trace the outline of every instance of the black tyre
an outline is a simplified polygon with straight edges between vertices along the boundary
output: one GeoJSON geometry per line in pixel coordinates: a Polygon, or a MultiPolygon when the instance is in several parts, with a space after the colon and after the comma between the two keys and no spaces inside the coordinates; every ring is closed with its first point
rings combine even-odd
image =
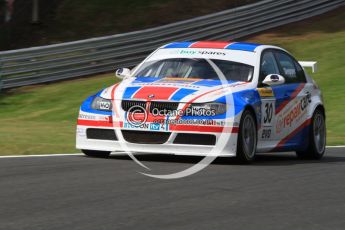
{"type": "Polygon", "coordinates": [[[315,110],[315,111],[312,118],[309,133],[309,143],[308,148],[304,151],[297,151],[296,153],[299,158],[308,159],[321,159],[323,156],[325,151],[326,145],[326,132],[325,117],[323,111],[319,108],[315,110]]]}
{"type": "Polygon", "coordinates": [[[109,157],[109,156],[111,152],[103,151],[87,150],[82,150],[83,153],[88,156],[91,157],[104,158],[109,157]]]}
{"type": "Polygon", "coordinates": [[[237,160],[241,163],[249,163],[255,160],[255,156],[257,144],[257,130],[255,118],[252,112],[248,110],[245,110],[242,115],[240,123],[238,138],[237,147],[237,151],[236,156],[237,160]]]}

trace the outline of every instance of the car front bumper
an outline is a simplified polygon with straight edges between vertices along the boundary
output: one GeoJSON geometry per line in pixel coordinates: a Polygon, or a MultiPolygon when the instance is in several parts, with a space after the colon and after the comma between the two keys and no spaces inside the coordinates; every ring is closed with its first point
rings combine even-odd
{"type": "Polygon", "coordinates": [[[147,153],[168,154],[198,156],[236,156],[237,140],[237,128],[228,129],[228,132],[196,132],[180,131],[160,132],[155,133],[141,130],[130,130],[121,128],[109,127],[100,127],[81,125],[77,125],[76,142],[76,149],[118,152],[147,153]],[[166,139],[160,141],[160,137],[152,137],[159,133],[165,134],[161,137],[166,139]],[[126,131],[133,132],[130,136],[124,134],[126,131]],[[214,143],[208,140],[209,137],[214,137],[214,143]],[[91,134],[91,130],[95,133],[99,133],[103,132],[103,134],[91,134]],[[137,139],[137,137],[135,132],[141,132],[137,139]],[[190,137],[191,135],[192,139],[185,139],[190,137]],[[198,141],[198,134],[200,138],[198,141]]]}

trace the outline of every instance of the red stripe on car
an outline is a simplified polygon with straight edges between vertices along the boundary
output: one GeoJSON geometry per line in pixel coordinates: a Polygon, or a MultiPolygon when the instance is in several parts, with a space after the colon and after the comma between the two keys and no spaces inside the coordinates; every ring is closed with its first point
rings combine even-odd
{"type": "Polygon", "coordinates": [[[203,41],[201,42],[197,42],[192,44],[189,48],[214,48],[223,49],[232,43],[226,42],[217,42],[207,41],[203,41]]]}
{"type": "Polygon", "coordinates": [[[146,86],[137,91],[133,97],[135,99],[155,100],[167,100],[180,88],[172,87],[162,87],[150,86],[146,86]]]}
{"type": "Polygon", "coordinates": [[[114,100],[115,96],[115,92],[116,88],[120,85],[119,84],[118,82],[117,85],[116,83],[112,89],[111,93],[111,97],[112,103],[114,114],[115,112],[115,117],[118,118],[119,118],[118,110],[117,110],[115,101],[114,100]]]}
{"type": "MultiPolygon", "coordinates": [[[[78,119],[77,124],[77,125],[84,126],[102,127],[115,127],[115,123],[112,122],[112,116],[111,118],[110,116],[108,121],[96,120],[90,120],[78,119]]],[[[116,127],[122,127],[122,122],[116,122],[116,127]]]]}
{"type": "Polygon", "coordinates": [[[187,131],[202,132],[224,133],[238,133],[238,127],[230,127],[212,126],[204,126],[186,125],[170,125],[170,131],[187,131]]]}

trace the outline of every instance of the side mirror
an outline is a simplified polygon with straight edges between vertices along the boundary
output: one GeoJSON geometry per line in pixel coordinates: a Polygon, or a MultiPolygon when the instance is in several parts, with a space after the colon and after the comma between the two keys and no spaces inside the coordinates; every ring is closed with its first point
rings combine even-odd
{"type": "Polygon", "coordinates": [[[270,86],[275,85],[280,85],[285,83],[285,78],[283,76],[276,74],[271,74],[267,76],[266,76],[262,83],[270,86]]]}
{"type": "Polygon", "coordinates": [[[116,69],[115,76],[120,79],[124,79],[128,77],[130,77],[131,73],[130,69],[126,68],[121,68],[117,70],[116,69]]]}

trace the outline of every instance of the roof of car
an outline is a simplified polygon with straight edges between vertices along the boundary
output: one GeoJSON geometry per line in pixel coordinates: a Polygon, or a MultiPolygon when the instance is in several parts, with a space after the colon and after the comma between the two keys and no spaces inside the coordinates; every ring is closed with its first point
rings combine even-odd
{"type": "Polygon", "coordinates": [[[162,47],[162,48],[166,49],[167,48],[200,48],[219,49],[238,50],[243,51],[254,52],[257,47],[261,46],[261,44],[250,43],[244,42],[235,42],[215,41],[197,41],[195,42],[176,42],[168,44],[162,47]]]}

